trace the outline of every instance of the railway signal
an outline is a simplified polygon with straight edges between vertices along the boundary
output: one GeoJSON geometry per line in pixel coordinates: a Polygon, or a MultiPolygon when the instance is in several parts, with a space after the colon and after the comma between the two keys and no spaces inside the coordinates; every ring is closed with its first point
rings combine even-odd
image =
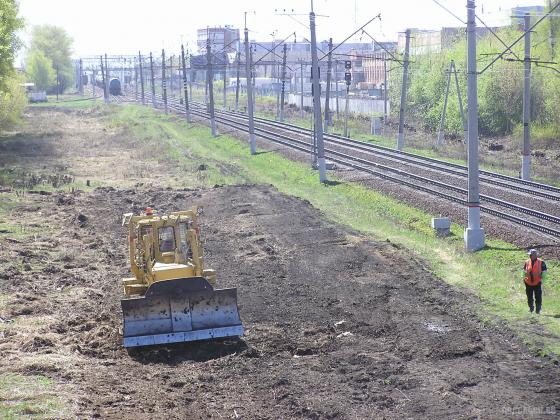
{"type": "MultiPolygon", "coordinates": [[[[346,87],[345,109],[344,131],[344,137],[349,137],[348,126],[349,103],[349,94],[352,77],[351,73],[346,71],[345,75],[346,87]]],[[[347,68],[347,63],[350,63],[350,69],[351,67],[351,62],[346,60],[345,64],[345,68],[347,68]]]]}

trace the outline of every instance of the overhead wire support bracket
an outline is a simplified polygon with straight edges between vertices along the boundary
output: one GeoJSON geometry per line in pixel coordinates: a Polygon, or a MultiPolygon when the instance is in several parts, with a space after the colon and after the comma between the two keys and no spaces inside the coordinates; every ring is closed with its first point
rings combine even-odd
{"type": "Polygon", "coordinates": [[[367,35],[367,36],[371,38],[371,40],[392,57],[392,59],[402,65],[404,63],[400,60],[391,52],[380,43],[376,40],[364,29],[362,29],[362,33],[367,35]]]}
{"type": "Polygon", "coordinates": [[[267,53],[254,63],[253,62],[253,66],[255,66],[264,59],[267,55],[271,54],[271,53],[279,58],[282,58],[282,56],[278,55],[274,50],[285,43],[288,39],[292,36],[296,37],[296,33],[292,32],[285,38],[279,43],[276,45],[270,50],[264,46],[258,43],[254,43],[260,46],[266,50],[267,50],[267,53]]]}
{"type": "MultiPolygon", "coordinates": [[[[514,46],[525,37],[525,30],[524,33],[520,36],[501,53],[493,60],[488,64],[482,70],[477,73],[482,74],[487,70],[499,59],[509,51],[511,51],[511,48],[514,46]]],[[[560,2],[559,2],[553,7],[535,23],[527,31],[531,31],[560,6],[560,2]]]]}
{"type": "Polygon", "coordinates": [[[517,58],[520,59],[518,55],[509,47],[507,45],[497,34],[494,30],[487,25],[478,15],[475,15],[476,19],[498,40],[505,48],[506,46],[506,51],[508,51],[512,54],[517,58]]]}
{"type": "MultiPolygon", "coordinates": [[[[349,36],[346,38],[329,52],[332,54],[338,48],[360,31],[376,19],[380,19],[381,21],[381,15],[379,12],[379,14],[375,16],[355,31],[349,36]]],[[[329,53],[325,53],[319,60],[320,61],[327,57],[329,53]]]]}
{"type": "Polygon", "coordinates": [[[441,8],[458,20],[463,24],[466,25],[467,23],[460,18],[454,13],[449,10],[448,8],[443,5],[437,0],[431,0],[435,3],[441,8]]]}

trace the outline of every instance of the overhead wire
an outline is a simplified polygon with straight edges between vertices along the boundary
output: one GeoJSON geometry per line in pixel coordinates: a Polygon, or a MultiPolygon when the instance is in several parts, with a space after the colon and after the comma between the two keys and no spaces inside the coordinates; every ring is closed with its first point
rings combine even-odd
{"type": "Polygon", "coordinates": [[[466,22],[464,21],[446,7],[443,5],[437,0],[432,0],[433,2],[452,16],[458,20],[463,24],[466,25],[466,22]]]}
{"type": "MultiPolygon", "coordinates": [[[[498,60],[509,50],[511,51],[511,48],[516,45],[519,41],[525,37],[525,33],[524,33],[519,37],[500,54],[493,60],[482,70],[477,73],[481,74],[485,72],[489,68],[498,60]]],[[[544,15],[535,23],[527,31],[531,31],[546,18],[555,10],[560,6],[560,1],[555,6],[551,8],[549,12],[544,15]]]]}

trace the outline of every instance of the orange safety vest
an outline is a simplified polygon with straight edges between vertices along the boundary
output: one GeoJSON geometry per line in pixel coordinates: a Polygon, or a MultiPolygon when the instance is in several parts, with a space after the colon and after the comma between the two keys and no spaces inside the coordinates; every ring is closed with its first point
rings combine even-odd
{"type": "Polygon", "coordinates": [[[534,262],[530,259],[528,259],[525,264],[525,283],[529,286],[536,286],[541,283],[542,273],[542,260],[538,258],[534,262]]]}

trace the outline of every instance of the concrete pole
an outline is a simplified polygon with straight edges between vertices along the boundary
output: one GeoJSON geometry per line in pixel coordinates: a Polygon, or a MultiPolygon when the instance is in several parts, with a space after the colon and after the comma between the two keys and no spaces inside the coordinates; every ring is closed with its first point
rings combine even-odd
{"type": "MultiPolygon", "coordinates": [[[[549,41],[551,53],[551,58],[554,59],[556,55],[556,36],[555,32],[554,18],[551,13],[549,17],[549,41]]],[[[548,11],[552,10],[553,5],[551,0],[548,0],[548,11]]]]}
{"type": "MultiPolygon", "coordinates": [[[[190,74],[188,82],[189,86],[189,96],[192,100],[193,96],[192,91],[193,81],[196,73],[195,71],[191,69],[192,70],[188,73],[190,74]]],[[[187,51],[187,56],[188,54],[188,49],[187,51]]]]}
{"type": "Polygon", "coordinates": [[[165,55],[165,51],[166,50],[162,49],[162,79],[161,83],[162,89],[162,94],[164,105],[165,114],[166,113],[168,113],[167,93],[166,78],[166,70],[165,55]]]}
{"type": "MultiPolygon", "coordinates": [[[[251,76],[252,90],[252,98],[253,114],[256,108],[256,97],[257,93],[256,84],[257,71],[255,67],[251,64],[251,68],[252,72],[251,76]]],[[[254,46],[254,47],[250,49],[250,63],[254,63],[254,58],[253,54],[256,50],[256,46],[254,46]]]]}
{"type": "Polygon", "coordinates": [[[235,102],[235,112],[238,112],[239,101],[240,83],[240,57],[241,53],[239,51],[237,54],[237,64],[236,81],[235,102]]]}
{"type": "Polygon", "coordinates": [[[333,50],[332,38],[329,38],[329,42],[328,46],[329,48],[327,66],[326,86],[324,120],[325,120],[324,125],[324,132],[326,133],[328,132],[328,128],[331,122],[330,109],[330,96],[331,84],[332,62],[332,48],[333,50]]]}
{"type": "Polygon", "coordinates": [[[211,127],[211,133],[213,137],[217,137],[216,127],[214,103],[213,80],[212,63],[212,59],[210,39],[208,36],[206,45],[207,53],[207,81],[209,100],[209,111],[211,127]]]}
{"type": "Polygon", "coordinates": [[[79,59],[79,94],[83,96],[84,92],[83,77],[83,64],[82,59],[79,59]]]}
{"type": "Polygon", "coordinates": [[[348,129],[349,99],[349,94],[350,86],[351,85],[347,84],[346,92],[345,105],[345,110],[344,129],[344,137],[349,137],[348,129]]]}
{"type": "Polygon", "coordinates": [[[169,94],[174,97],[173,92],[173,77],[174,73],[173,66],[173,61],[174,56],[172,54],[169,59],[170,64],[169,65],[169,72],[168,70],[170,80],[169,81],[169,94]]]}
{"type": "Polygon", "coordinates": [[[191,114],[189,105],[188,90],[186,63],[185,54],[183,45],[181,45],[181,56],[182,72],[183,84],[184,96],[184,100],[186,119],[188,123],[192,122],[191,114]]]}
{"type": "Polygon", "coordinates": [[[273,36],[272,48],[273,56],[272,54],[273,64],[271,68],[271,78],[276,79],[276,88],[274,89],[276,97],[276,118],[274,119],[278,120],[279,119],[280,109],[280,98],[278,86],[279,80],[278,71],[276,63],[276,54],[275,50],[276,46],[275,43],[274,38],[273,36]]]}
{"type": "Polygon", "coordinates": [[[303,59],[301,59],[300,72],[301,95],[300,98],[300,116],[303,120],[304,116],[304,76],[303,59]]]}
{"type": "Polygon", "coordinates": [[[154,70],[153,63],[153,58],[152,53],[151,51],[149,56],[150,62],[151,82],[151,93],[152,105],[155,109],[156,105],[155,84],[154,70]]]}
{"type": "Polygon", "coordinates": [[[287,46],[288,45],[284,44],[283,49],[283,56],[281,76],[281,85],[280,108],[279,119],[282,123],[284,120],[284,112],[285,90],[286,69],[287,51],[287,46]]]}
{"type": "Polygon", "coordinates": [[[59,68],[57,64],[56,69],[56,100],[58,103],[59,99],[60,84],[59,73],[59,68]]]}
{"type": "Polygon", "coordinates": [[[460,113],[463,125],[464,130],[464,134],[463,141],[465,144],[467,141],[468,135],[468,131],[467,120],[465,116],[463,105],[461,92],[458,79],[457,72],[456,68],[455,67],[454,61],[452,61],[452,67],[454,76],[459,106],[460,113]]]}
{"type": "Polygon", "coordinates": [[[105,54],[105,87],[107,94],[106,98],[106,102],[107,104],[110,103],[110,92],[109,88],[110,84],[109,68],[108,63],[107,54],[105,54]]]}
{"type": "Polygon", "coordinates": [[[441,116],[440,124],[437,136],[437,141],[436,146],[439,147],[443,144],[444,136],[444,128],[446,112],[451,81],[451,73],[453,69],[453,63],[452,61],[448,72],[447,83],[445,92],[444,103],[441,116]]]}
{"type": "Polygon", "coordinates": [[[326,173],[326,164],[324,150],[321,104],[320,98],[321,98],[320,86],[319,67],[316,40],[315,15],[313,8],[310,13],[311,50],[312,60],[312,73],[313,95],[314,121],[314,128],[317,144],[317,157],[319,173],[319,179],[321,183],[327,182],[326,173]]]}
{"type": "Polygon", "coordinates": [[[141,99],[142,105],[145,105],[145,90],[144,83],[143,64],[143,60],[140,50],[138,55],[139,69],[140,76],[141,94],[141,99]]]}
{"type": "Polygon", "coordinates": [[[204,102],[207,108],[208,106],[209,101],[208,98],[208,76],[206,73],[205,78],[205,85],[204,98],[204,102]]]}
{"type": "Polygon", "coordinates": [[[101,68],[101,79],[103,87],[103,96],[105,104],[109,103],[108,102],[107,97],[106,85],[105,80],[105,69],[104,65],[103,56],[100,56],[101,68]]]}
{"type": "Polygon", "coordinates": [[[468,51],[467,60],[467,70],[468,74],[467,85],[468,115],[468,216],[468,226],[465,231],[464,237],[465,245],[467,251],[474,251],[482,249],[485,244],[484,231],[481,227],[480,222],[479,172],[478,141],[478,115],[477,82],[476,33],[475,8],[475,0],[467,0],[467,47],[468,51]]]}
{"type": "Polygon", "coordinates": [[[121,83],[121,88],[125,88],[126,87],[125,78],[125,73],[126,59],[124,59],[121,57],[122,62],[121,69],[121,75],[120,79],[121,83]]]}
{"type": "Polygon", "coordinates": [[[80,73],[79,66],[79,60],[76,60],[74,64],[74,79],[75,84],[76,92],[79,93],[79,71],[80,73]]]}
{"type": "Polygon", "coordinates": [[[227,106],[227,65],[226,63],[226,67],[224,70],[224,89],[222,101],[222,111],[225,111],[227,106]]]}
{"type": "Polygon", "coordinates": [[[525,43],[524,70],[523,112],[523,141],[522,164],[522,169],[521,174],[523,180],[530,180],[530,125],[531,117],[530,113],[531,71],[531,36],[530,32],[531,22],[530,16],[527,12],[524,17],[525,43]]]}
{"type": "Polygon", "coordinates": [[[387,123],[388,115],[388,87],[387,82],[388,84],[387,71],[387,54],[383,52],[383,60],[384,82],[384,125],[388,124],[387,123]]]}
{"type": "Polygon", "coordinates": [[[338,81],[338,60],[335,60],[335,79],[336,99],[336,112],[337,120],[339,117],[339,93],[338,86],[339,88],[338,81]]]}
{"type": "Polygon", "coordinates": [[[245,24],[244,35],[245,50],[246,72],[246,79],[247,89],[248,105],[249,133],[250,153],[255,156],[256,152],[256,141],[254,131],[254,112],[253,99],[252,72],[252,65],[251,61],[252,56],[250,50],[249,40],[248,29],[245,24]]]}
{"type": "Polygon", "coordinates": [[[92,80],[91,78],[92,90],[92,97],[95,97],[96,93],[96,70],[92,69],[92,75],[91,73],[92,80]]]}
{"type": "MultiPolygon", "coordinates": [[[[138,73],[137,69],[136,62],[134,64],[134,70],[135,84],[134,89],[135,87],[135,100],[137,103],[139,94],[138,83],[138,73]]],[[[136,57],[135,59],[134,61],[136,61],[136,57]]]]}
{"type": "Polygon", "coordinates": [[[403,77],[401,91],[400,109],[399,116],[399,129],[397,141],[397,150],[402,151],[404,147],[404,120],[405,114],[407,93],[408,77],[409,60],[410,38],[411,32],[408,28],[405,33],[406,40],[405,41],[405,48],[403,64],[403,77]]]}

